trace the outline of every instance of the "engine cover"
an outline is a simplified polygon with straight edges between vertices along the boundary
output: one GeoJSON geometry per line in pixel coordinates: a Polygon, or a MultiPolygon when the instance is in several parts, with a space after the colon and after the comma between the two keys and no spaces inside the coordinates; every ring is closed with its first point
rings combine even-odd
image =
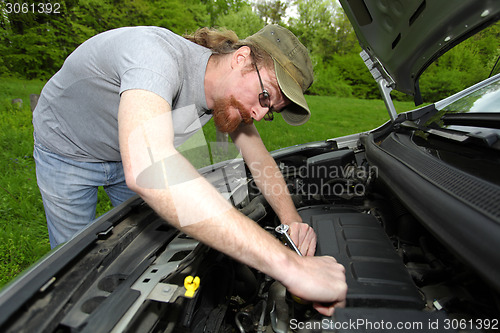
{"type": "Polygon", "coordinates": [[[325,205],[304,207],[298,210],[302,219],[314,229],[317,235],[317,248],[316,255],[320,256],[327,255],[332,256],[346,268],[346,281],[348,285],[347,306],[358,307],[389,307],[421,309],[424,307],[424,302],[402,261],[380,223],[373,215],[365,214],[353,209],[325,205]]]}

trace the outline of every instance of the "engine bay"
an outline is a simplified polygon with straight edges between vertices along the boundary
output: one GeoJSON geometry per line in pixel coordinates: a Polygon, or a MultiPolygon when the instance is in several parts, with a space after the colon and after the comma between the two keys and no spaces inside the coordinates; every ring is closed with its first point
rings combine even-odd
{"type": "MultiPolygon", "coordinates": [[[[499,297],[496,288],[426,227],[421,217],[413,213],[381,176],[390,172],[370,163],[362,138],[355,136],[343,140],[320,142],[276,151],[273,155],[285,179],[300,216],[317,234],[317,255],[331,255],[345,267],[348,290],[346,308],[337,308],[331,318],[318,314],[310,304],[291,295],[280,282],[177,231],[160,218],[138,197],[113,213],[104,217],[73,242],[57,251],[16,286],[25,294],[14,291],[5,306],[9,305],[16,310],[2,311],[8,319],[2,321],[1,330],[7,332],[297,332],[445,332],[474,332],[499,330],[499,297]],[[185,280],[191,276],[199,279],[191,295],[186,294],[193,280],[185,280]]],[[[250,173],[241,163],[230,163],[206,169],[204,176],[225,193],[240,211],[276,237],[279,220],[254,183],[250,173]]],[[[411,194],[413,184],[407,183],[407,189],[411,194]]],[[[414,192],[413,200],[421,200],[414,192]]]]}
{"type": "MultiPolygon", "coordinates": [[[[499,307],[498,293],[423,226],[379,177],[377,167],[368,162],[362,145],[349,140],[342,148],[337,141],[332,146],[302,150],[300,154],[283,154],[277,160],[303,221],[312,226],[317,235],[317,255],[331,255],[346,268],[346,280],[348,285],[347,304],[345,308],[336,310],[333,316],[327,320],[306,305],[301,304],[283,290],[281,301],[272,298],[277,294],[270,286],[267,302],[282,310],[277,314],[257,308],[262,314],[253,313],[253,318],[269,318],[244,327],[238,326],[240,332],[266,331],[273,332],[302,331],[391,331],[398,327],[398,331],[469,331],[498,329],[499,307]],[[355,326],[348,326],[354,319],[359,320],[355,326]],[[263,323],[272,326],[259,330],[263,323]]],[[[270,231],[278,224],[277,217],[266,208],[266,213],[253,218],[270,231]]],[[[254,202],[264,202],[263,198],[255,194],[254,202]]],[[[267,290],[263,282],[259,290],[267,290]]],[[[259,206],[251,202],[250,206],[259,206]]]]}
{"type": "MultiPolygon", "coordinates": [[[[201,281],[208,281],[201,290],[191,315],[192,321],[189,331],[242,332],[324,332],[419,331],[486,331],[498,329],[499,299],[497,291],[430,232],[405,206],[380,178],[377,167],[368,163],[362,143],[357,138],[344,143],[330,142],[276,153],[275,157],[303,221],[312,226],[317,235],[317,255],[331,255],[345,267],[348,290],[346,307],[337,309],[331,318],[322,317],[308,304],[290,295],[282,284],[217,252],[208,254],[206,259],[212,257],[213,264],[201,281]]],[[[275,228],[281,223],[253,182],[247,169],[248,185],[248,198],[238,205],[240,210],[278,238],[275,228]]],[[[204,266],[211,260],[204,260],[204,266]]]]}

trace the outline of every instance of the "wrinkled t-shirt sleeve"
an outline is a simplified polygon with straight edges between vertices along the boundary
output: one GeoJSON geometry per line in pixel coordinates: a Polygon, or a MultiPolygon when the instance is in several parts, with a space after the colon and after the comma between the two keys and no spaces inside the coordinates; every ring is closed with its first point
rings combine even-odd
{"type": "Polygon", "coordinates": [[[126,71],[121,78],[120,95],[126,90],[139,89],[150,91],[158,95],[164,99],[171,105],[175,91],[172,78],[168,78],[163,75],[144,68],[133,68],[126,71]]]}
{"type": "Polygon", "coordinates": [[[129,46],[123,50],[127,54],[123,54],[119,57],[123,63],[119,65],[120,85],[120,96],[125,90],[138,89],[142,89],[150,91],[158,95],[167,101],[171,105],[180,85],[180,79],[179,66],[171,52],[175,52],[161,40],[151,37],[143,38],[139,41],[127,41],[129,46]],[[130,45],[135,45],[131,48],[130,45]]]}

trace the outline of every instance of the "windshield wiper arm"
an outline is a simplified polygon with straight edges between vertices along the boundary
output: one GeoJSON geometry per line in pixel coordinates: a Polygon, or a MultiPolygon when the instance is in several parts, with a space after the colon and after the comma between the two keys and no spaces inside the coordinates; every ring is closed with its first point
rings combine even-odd
{"type": "Polygon", "coordinates": [[[500,129],[500,113],[468,112],[470,113],[450,113],[443,115],[441,119],[444,121],[444,126],[451,125],[457,125],[479,127],[500,129]]]}

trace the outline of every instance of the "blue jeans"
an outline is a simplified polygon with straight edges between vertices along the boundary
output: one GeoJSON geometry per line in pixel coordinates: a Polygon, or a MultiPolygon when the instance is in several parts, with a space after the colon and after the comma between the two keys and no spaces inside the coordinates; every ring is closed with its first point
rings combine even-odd
{"type": "Polygon", "coordinates": [[[54,153],[37,142],[35,137],[34,153],[33,153],[36,164],[36,172],[38,185],[41,193],[46,216],[50,242],[52,248],[70,239],[74,235],[95,220],[97,200],[98,187],[103,186],[114,207],[136,194],[126,186],[122,162],[80,162],[54,153]]]}

